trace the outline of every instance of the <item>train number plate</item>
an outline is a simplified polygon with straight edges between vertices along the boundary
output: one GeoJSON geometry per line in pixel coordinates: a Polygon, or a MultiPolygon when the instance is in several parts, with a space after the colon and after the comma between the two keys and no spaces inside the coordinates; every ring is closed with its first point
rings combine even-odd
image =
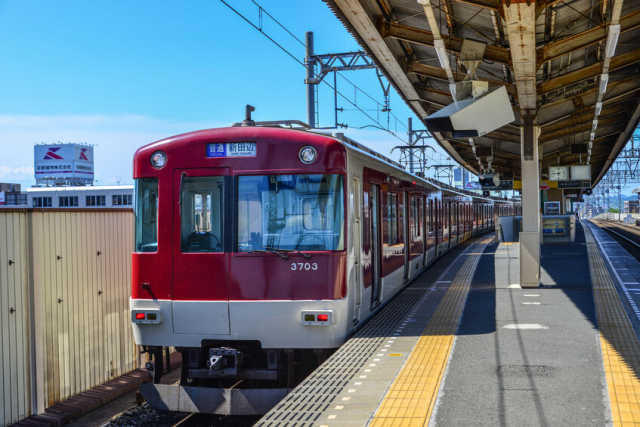
{"type": "Polygon", "coordinates": [[[256,156],[256,142],[235,142],[233,143],[209,143],[206,147],[206,157],[211,158],[243,157],[251,157],[256,156]]]}

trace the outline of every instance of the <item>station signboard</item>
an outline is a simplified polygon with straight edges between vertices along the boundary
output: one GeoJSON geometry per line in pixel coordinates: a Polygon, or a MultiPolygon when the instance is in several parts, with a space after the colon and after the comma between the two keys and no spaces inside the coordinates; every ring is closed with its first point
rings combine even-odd
{"type": "Polygon", "coordinates": [[[558,188],[569,189],[579,189],[590,188],[591,186],[591,181],[589,180],[572,180],[568,181],[559,181],[558,184],[558,188]]]}
{"type": "Polygon", "coordinates": [[[499,180],[499,185],[485,186],[481,188],[486,189],[493,191],[495,191],[514,190],[514,181],[508,180],[499,180]]]}
{"type": "Polygon", "coordinates": [[[514,184],[513,180],[501,180],[500,183],[495,189],[500,191],[501,190],[513,190],[514,188],[514,184]]]}

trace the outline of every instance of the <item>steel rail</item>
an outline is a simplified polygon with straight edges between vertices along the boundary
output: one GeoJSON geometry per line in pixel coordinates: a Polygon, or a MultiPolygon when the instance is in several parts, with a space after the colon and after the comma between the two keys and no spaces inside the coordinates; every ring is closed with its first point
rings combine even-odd
{"type": "MultiPolygon", "coordinates": [[[[634,245],[639,248],[640,248],[640,244],[639,244],[631,239],[621,234],[606,227],[600,227],[605,229],[605,231],[610,232],[617,235],[622,238],[626,240],[630,243],[634,245]]],[[[611,227],[613,226],[608,226],[611,227]]]]}

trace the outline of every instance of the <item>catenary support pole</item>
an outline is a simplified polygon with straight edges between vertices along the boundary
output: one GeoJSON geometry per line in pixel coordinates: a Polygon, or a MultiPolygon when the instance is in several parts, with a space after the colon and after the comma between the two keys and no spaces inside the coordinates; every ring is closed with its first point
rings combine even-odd
{"type": "MultiPolygon", "coordinates": [[[[413,140],[412,123],[412,119],[410,116],[408,119],[408,144],[409,146],[413,146],[413,140]]],[[[409,169],[410,173],[414,174],[414,150],[410,149],[409,165],[409,169]]]]}
{"type": "Polygon", "coordinates": [[[313,80],[315,77],[315,61],[313,32],[306,32],[306,51],[305,64],[307,69],[306,72],[306,78],[305,82],[307,86],[307,121],[311,128],[316,128],[315,117],[315,87],[313,80]]]}

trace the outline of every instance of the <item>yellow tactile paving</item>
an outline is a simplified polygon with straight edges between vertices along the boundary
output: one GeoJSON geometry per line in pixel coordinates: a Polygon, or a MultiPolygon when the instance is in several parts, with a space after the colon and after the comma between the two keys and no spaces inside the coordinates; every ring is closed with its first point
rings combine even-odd
{"type": "Polygon", "coordinates": [[[448,362],[455,336],[474,272],[482,253],[471,253],[455,277],[404,365],[383,399],[369,425],[373,427],[422,427],[429,422],[443,375],[448,362]]]}
{"type": "Polygon", "coordinates": [[[601,347],[613,421],[614,426],[640,426],[640,380],[636,374],[640,369],[640,344],[622,304],[590,229],[585,226],[589,258],[590,272],[592,277],[594,297],[600,334],[601,347]]]}

